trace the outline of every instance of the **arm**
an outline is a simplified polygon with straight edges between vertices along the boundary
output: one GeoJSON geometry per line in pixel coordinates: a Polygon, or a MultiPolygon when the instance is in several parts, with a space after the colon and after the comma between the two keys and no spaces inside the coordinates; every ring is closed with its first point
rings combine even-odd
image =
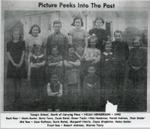
{"type": "Polygon", "coordinates": [[[54,66],[58,65],[59,62],[54,62],[56,63],[49,63],[48,66],[54,66]]]}
{"type": "Polygon", "coordinates": [[[7,54],[8,58],[14,66],[18,66],[17,65],[14,61],[10,53],[11,52],[7,52],[7,54]]]}
{"type": "Polygon", "coordinates": [[[69,61],[67,62],[75,66],[80,66],[81,63],[80,60],[76,60],[75,62],[69,61]]]}
{"type": "Polygon", "coordinates": [[[85,42],[85,50],[88,46],[88,34],[89,33],[85,32],[85,40],[84,38],[85,42]]]}
{"type": "Polygon", "coordinates": [[[46,47],[47,48],[46,53],[46,55],[50,55],[51,45],[50,47],[51,43],[51,34],[49,37],[48,35],[46,47]]]}
{"type": "Polygon", "coordinates": [[[74,66],[70,63],[68,62],[70,61],[64,60],[64,63],[65,67],[71,67],[74,66]]]}
{"type": "Polygon", "coordinates": [[[63,87],[61,83],[60,82],[60,87],[58,95],[58,97],[61,97],[63,94],[63,87]]]}
{"type": "Polygon", "coordinates": [[[125,56],[126,62],[128,60],[129,56],[129,48],[127,42],[125,45],[125,56]]]}
{"type": "Polygon", "coordinates": [[[72,45],[72,32],[71,30],[68,34],[68,44],[72,45]]]}
{"type": "Polygon", "coordinates": [[[44,56],[39,59],[41,61],[36,63],[34,64],[38,66],[36,67],[44,66],[46,62],[45,60],[45,56],[43,55],[44,56]]]}
{"type": "Polygon", "coordinates": [[[62,58],[59,60],[61,61],[53,62],[53,60],[52,56],[48,56],[47,62],[48,66],[54,66],[58,65],[62,62],[62,58]]]}
{"type": "Polygon", "coordinates": [[[43,41],[42,46],[44,50],[44,54],[46,57],[46,50],[47,44],[47,40],[48,39],[44,38],[42,39],[42,43],[43,41]]]}
{"type": "Polygon", "coordinates": [[[21,66],[24,60],[25,52],[24,50],[22,53],[21,59],[18,65],[18,67],[22,67],[21,66]]]}
{"type": "Polygon", "coordinates": [[[40,63],[36,63],[36,65],[40,66],[44,66],[46,62],[47,61],[43,61],[40,63]]]}

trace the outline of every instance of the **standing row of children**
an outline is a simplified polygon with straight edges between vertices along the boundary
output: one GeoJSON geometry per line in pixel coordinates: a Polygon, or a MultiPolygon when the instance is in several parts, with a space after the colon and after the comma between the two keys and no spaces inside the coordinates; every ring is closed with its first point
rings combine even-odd
{"type": "Polygon", "coordinates": [[[15,103],[20,96],[21,79],[26,77],[30,80],[30,84],[32,88],[33,98],[33,104],[38,103],[44,100],[46,102],[44,106],[49,110],[57,110],[78,111],[82,110],[89,111],[104,111],[106,102],[107,99],[115,103],[119,104],[122,99],[121,93],[122,91],[125,75],[125,66],[128,60],[128,57],[130,57],[129,63],[131,67],[130,73],[131,71],[132,73],[130,77],[133,82],[137,82],[140,77],[135,77],[133,73],[139,71],[145,67],[145,54],[141,48],[140,50],[140,43],[137,47],[136,53],[131,51],[131,56],[129,56],[129,49],[127,43],[122,42],[122,34],[119,30],[114,33],[115,39],[114,43],[107,40],[107,35],[104,29],[100,28],[104,23],[103,19],[99,17],[95,19],[95,27],[89,31],[89,37],[85,30],[82,29],[83,23],[81,16],[74,18],[72,25],[75,27],[68,33],[68,37],[61,33],[61,29],[62,25],[61,21],[55,20],[53,24],[54,33],[49,36],[47,40],[47,43],[43,42],[43,37],[40,35],[41,31],[40,27],[37,25],[32,26],[29,32],[30,36],[25,43],[21,37],[19,29],[13,30],[12,37],[12,41],[7,43],[7,53],[9,61],[8,65],[7,74],[7,78],[13,78],[16,89],[15,98],[15,103]],[[26,72],[26,68],[28,68],[28,72],[26,72]],[[135,60],[133,63],[133,59],[135,60]]]}

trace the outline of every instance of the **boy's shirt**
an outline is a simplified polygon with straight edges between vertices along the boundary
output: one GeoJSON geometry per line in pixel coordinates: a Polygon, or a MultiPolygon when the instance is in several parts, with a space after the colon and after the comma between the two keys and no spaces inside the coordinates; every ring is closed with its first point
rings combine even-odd
{"type": "Polygon", "coordinates": [[[129,64],[134,67],[142,67],[146,65],[147,56],[146,52],[147,51],[141,48],[132,48],[130,52],[129,59],[129,64]]]}
{"type": "Polygon", "coordinates": [[[94,74],[95,75],[90,76],[92,75],[87,75],[84,80],[84,88],[89,88],[92,89],[90,88],[95,89],[95,87],[98,91],[97,87],[98,89],[100,86],[100,80],[98,76],[94,74]]]}
{"type": "Polygon", "coordinates": [[[116,60],[117,61],[121,62],[123,64],[127,61],[129,54],[129,48],[127,43],[122,41],[116,41],[112,42],[112,49],[114,56],[114,57],[116,60]]]}
{"type": "Polygon", "coordinates": [[[63,95],[62,94],[62,85],[58,80],[58,82],[54,84],[50,83],[47,84],[47,92],[48,96],[54,96],[51,94],[56,93],[63,95]]]}
{"type": "Polygon", "coordinates": [[[50,55],[51,53],[52,48],[55,46],[57,46],[59,51],[60,51],[60,53],[64,58],[66,56],[66,52],[68,45],[68,40],[67,36],[66,36],[60,32],[56,33],[54,33],[49,36],[47,40],[47,55],[50,55]]]}

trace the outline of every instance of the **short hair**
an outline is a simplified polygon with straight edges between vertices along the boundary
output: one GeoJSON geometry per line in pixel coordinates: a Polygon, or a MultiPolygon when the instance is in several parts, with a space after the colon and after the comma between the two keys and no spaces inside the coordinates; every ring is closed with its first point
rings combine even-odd
{"type": "Polygon", "coordinates": [[[50,76],[49,81],[50,81],[54,78],[58,79],[59,81],[59,78],[56,72],[57,71],[53,72],[52,73],[50,76]]]}
{"type": "Polygon", "coordinates": [[[54,22],[53,20],[53,25],[57,24],[61,24],[63,23],[59,20],[55,20],[54,22]]]}
{"type": "Polygon", "coordinates": [[[83,20],[81,17],[78,16],[73,19],[73,23],[70,25],[75,26],[75,22],[78,18],[81,22],[81,26],[83,26],[84,25],[83,20]]]}
{"type": "Polygon", "coordinates": [[[37,27],[39,31],[39,33],[41,33],[41,29],[39,25],[35,24],[33,25],[32,25],[30,29],[29,34],[32,34],[32,29],[35,27],[37,27]]]}
{"type": "Polygon", "coordinates": [[[120,33],[122,36],[122,31],[118,30],[117,29],[114,33],[115,36],[116,33],[120,33]]]}
{"type": "Polygon", "coordinates": [[[97,20],[101,20],[104,25],[105,20],[104,22],[104,19],[101,17],[96,17],[95,21],[94,19],[94,24],[95,24],[97,20]]]}
{"type": "Polygon", "coordinates": [[[134,41],[138,38],[139,38],[138,41],[140,42],[140,46],[142,46],[143,45],[142,38],[141,36],[135,36],[133,39],[132,45],[134,45],[134,41]]]}
{"type": "Polygon", "coordinates": [[[13,41],[13,33],[16,31],[20,32],[19,33],[19,37],[20,35],[19,40],[22,40],[23,38],[23,31],[22,33],[21,28],[17,27],[15,29],[14,27],[11,31],[11,36],[13,41]]]}

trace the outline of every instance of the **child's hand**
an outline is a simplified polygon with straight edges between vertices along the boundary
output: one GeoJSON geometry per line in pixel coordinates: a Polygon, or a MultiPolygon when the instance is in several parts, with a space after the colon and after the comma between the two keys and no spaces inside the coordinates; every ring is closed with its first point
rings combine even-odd
{"type": "Polygon", "coordinates": [[[61,97],[62,95],[60,92],[57,96],[57,97],[61,97]]]}
{"type": "Polygon", "coordinates": [[[20,67],[20,65],[15,63],[13,63],[14,66],[18,68],[20,67]]]}
{"type": "Polygon", "coordinates": [[[54,93],[56,97],[57,96],[59,95],[59,92],[56,92],[54,93]]]}
{"type": "Polygon", "coordinates": [[[97,60],[93,60],[92,63],[92,64],[96,64],[98,61],[97,60]]]}
{"type": "Polygon", "coordinates": [[[133,69],[135,70],[139,70],[141,68],[139,67],[132,66],[133,69]]]}
{"type": "Polygon", "coordinates": [[[93,85],[89,83],[87,83],[88,88],[89,87],[93,87],[93,85]]]}
{"type": "Polygon", "coordinates": [[[59,62],[58,61],[57,66],[62,66],[62,64],[63,63],[59,62]]]}
{"type": "Polygon", "coordinates": [[[21,61],[19,64],[17,64],[18,69],[20,66],[21,68],[22,63],[21,61]]]}

